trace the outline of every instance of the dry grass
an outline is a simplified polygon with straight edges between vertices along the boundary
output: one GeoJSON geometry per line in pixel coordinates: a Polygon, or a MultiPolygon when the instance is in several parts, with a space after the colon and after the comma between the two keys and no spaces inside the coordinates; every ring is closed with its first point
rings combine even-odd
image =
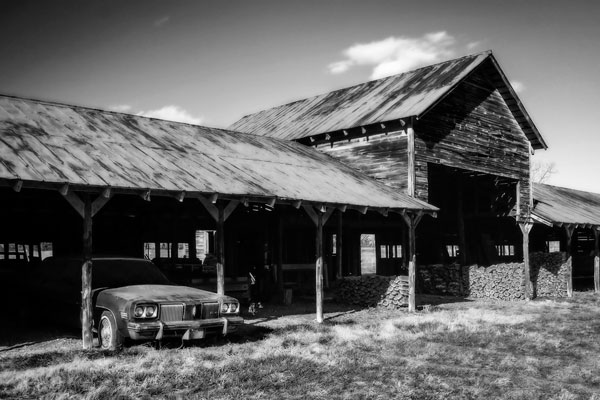
{"type": "Polygon", "coordinates": [[[232,399],[305,399],[310,398],[371,399],[465,399],[478,398],[501,399],[600,399],[600,297],[589,293],[576,293],[575,298],[567,300],[539,300],[527,303],[483,302],[464,302],[435,305],[414,315],[401,311],[337,309],[327,314],[324,325],[314,323],[311,304],[293,308],[297,315],[281,316],[283,308],[264,309],[256,318],[249,318],[244,334],[232,339],[206,343],[181,349],[172,348],[157,350],[148,346],[135,346],[118,353],[80,350],[80,341],[72,339],[60,339],[0,352],[0,397],[13,398],[146,398],[150,397],[232,399]]]}

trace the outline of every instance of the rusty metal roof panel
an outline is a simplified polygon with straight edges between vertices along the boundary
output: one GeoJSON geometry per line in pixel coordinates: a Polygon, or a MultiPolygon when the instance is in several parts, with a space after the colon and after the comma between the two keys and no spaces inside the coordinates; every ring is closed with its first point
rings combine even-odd
{"type": "Polygon", "coordinates": [[[448,61],[389,77],[364,83],[269,109],[245,116],[229,127],[233,130],[290,140],[294,140],[314,135],[410,117],[420,117],[431,109],[476,68],[489,58],[500,77],[499,84],[507,87],[505,96],[511,100],[510,108],[515,116],[525,121],[520,124],[534,148],[547,148],[545,142],[505,77],[491,51],[476,54],[448,61]]]}
{"type": "Polygon", "coordinates": [[[368,82],[266,110],[246,116],[233,124],[230,128],[239,131],[291,140],[326,132],[344,129],[413,116],[420,115],[458,83],[470,72],[489,56],[491,52],[481,53],[433,65],[390,77],[368,82]]]}
{"type": "Polygon", "coordinates": [[[434,207],[398,192],[368,177],[316,150],[293,142],[224,130],[112,112],[0,95],[0,179],[5,179],[131,189],[197,192],[245,196],[262,196],[318,202],[398,209],[436,210],[434,207]]]}
{"type": "Polygon", "coordinates": [[[600,194],[543,184],[534,184],[533,188],[534,204],[533,215],[553,224],[572,224],[600,226],[600,194]]]}

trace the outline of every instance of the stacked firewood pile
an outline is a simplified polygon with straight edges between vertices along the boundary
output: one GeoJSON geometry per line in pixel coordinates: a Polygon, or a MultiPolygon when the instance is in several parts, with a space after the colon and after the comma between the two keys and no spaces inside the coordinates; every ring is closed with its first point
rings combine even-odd
{"type": "Polygon", "coordinates": [[[462,273],[463,281],[463,286],[460,285],[461,277],[461,266],[457,264],[433,264],[431,265],[419,266],[417,270],[417,285],[420,293],[449,295],[454,296],[466,296],[464,288],[468,287],[468,283],[464,278],[469,275],[462,273]]]}
{"type": "Polygon", "coordinates": [[[567,297],[567,274],[571,267],[571,259],[567,259],[566,253],[562,252],[550,253],[535,252],[530,254],[531,276],[535,295],[539,297],[567,297]]]}
{"type": "Polygon", "coordinates": [[[337,298],[340,302],[364,306],[380,306],[388,308],[398,308],[406,305],[408,300],[408,277],[404,276],[375,276],[346,277],[336,282],[336,292],[337,298]]]}
{"type": "Polygon", "coordinates": [[[467,290],[470,297],[481,298],[487,298],[512,301],[515,300],[524,299],[523,274],[524,268],[522,263],[506,263],[502,264],[497,264],[487,267],[481,267],[474,265],[468,267],[468,277],[469,285],[467,290]]]}
{"type": "Polygon", "coordinates": [[[440,264],[423,266],[418,267],[418,280],[420,292],[424,293],[457,296],[467,296],[479,298],[489,298],[505,300],[515,300],[523,298],[523,263],[503,263],[481,268],[479,265],[461,266],[457,264],[445,265],[440,264]]]}

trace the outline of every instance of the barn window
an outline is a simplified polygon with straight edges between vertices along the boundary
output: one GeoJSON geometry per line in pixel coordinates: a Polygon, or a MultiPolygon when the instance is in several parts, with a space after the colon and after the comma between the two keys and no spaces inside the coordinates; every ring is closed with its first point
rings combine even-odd
{"type": "Polygon", "coordinates": [[[43,260],[49,257],[53,257],[53,243],[51,242],[43,242],[40,244],[41,248],[41,259],[43,260]]]}
{"type": "Polygon", "coordinates": [[[361,234],[360,240],[361,248],[361,274],[365,275],[374,274],[376,273],[375,234],[361,234]]]}
{"type": "Polygon", "coordinates": [[[546,250],[548,253],[559,252],[560,252],[560,241],[556,240],[549,240],[551,241],[546,241],[546,250]]]}
{"type": "Polygon", "coordinates": [[[156,247],[154,242],[150,243],[146,242],[145,244],[144,242],[144,257],[147,259],[151,260],[155,258],[156,256],[156,247]]]}
{"type": "Polygon", "coordinates": [[[187,243],[178,243],[177,246],[177,258],[189,258],[189,244],[187,243]]]}
{"type": "Polygon", "coordinates": [[[385,245],[380,245],[380,258],[383,259],[397,259],[402,258],[402,246],[400,245],[387,244],[385,245]]]}
{"type": "Polygon", "coordinates": [[[170,243],[160,243],[160,250],[159,257],[162,258],[170,258],[170,252],[171,248],[170,243]]]}
{"type": "Polygon", "coordinates": [[[459,252],[459,246],[457,245],[446,245],[446,249],[449,257],[454,258],[458,256],[459,252]]]}
{"type": "Polygon", "coordinates": [[[495,245],[498,256],[504,257],[513,256],[515,255],[515,246],[513,245],[495,245]]]}

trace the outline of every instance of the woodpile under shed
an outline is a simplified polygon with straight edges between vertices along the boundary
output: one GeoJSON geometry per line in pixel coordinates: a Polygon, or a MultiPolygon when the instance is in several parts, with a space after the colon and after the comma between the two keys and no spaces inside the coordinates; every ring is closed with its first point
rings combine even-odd
{"type": "Polygon", "coordinates": [[[344,303],[370,307],[373,306],[380,306],[393,309],[402,307],[408,305],[408,297],[409,285],[407,276],[386,276],[368,275],[370,276],[346,277],[336,282],[336,294],[337,300],[344,303]]]}

